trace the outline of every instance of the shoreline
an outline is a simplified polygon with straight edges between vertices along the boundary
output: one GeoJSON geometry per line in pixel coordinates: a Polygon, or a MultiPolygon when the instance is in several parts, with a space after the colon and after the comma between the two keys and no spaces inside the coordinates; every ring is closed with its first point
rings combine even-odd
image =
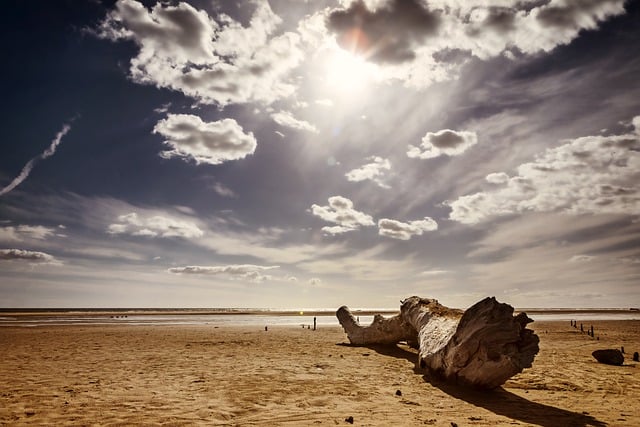
{"type": "MultiPolygon", "coordinates": [[[[80,316],[100,314],[107,315],[233,315],[295,316],[305,315],[310,316],[320,316],[335,315],[336,310],[330,309],[270,309],[240,308],[105,308],[0,308],[0,316],[10,315],[15,316],[62,316],[75,315],[80,316]]],[[[524,312],[534,314],[636,314],[640,315],[640,310],[636,308],[515,308],[514,313],[524,312]]],[[[376,314],[381,314],[387,316],[392,316],[399,313],[399,309],[350,309],[352,313],[359,315],[372,316],[376,314]]]]}

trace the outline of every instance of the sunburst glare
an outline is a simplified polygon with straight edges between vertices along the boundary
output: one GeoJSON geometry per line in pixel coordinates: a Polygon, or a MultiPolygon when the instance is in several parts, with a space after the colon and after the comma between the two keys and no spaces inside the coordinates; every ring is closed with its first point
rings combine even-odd
{"type": "Polygon", "coordinates": [[[379,79],[380,72],[377,65],[367,62],[362,56],[348,52],[340,48],[336,48],[328,56],[325,63],[325,81],[328,88],[335,94],[352,94],[355,92],[361,92],[368,88],[379,79]]]}

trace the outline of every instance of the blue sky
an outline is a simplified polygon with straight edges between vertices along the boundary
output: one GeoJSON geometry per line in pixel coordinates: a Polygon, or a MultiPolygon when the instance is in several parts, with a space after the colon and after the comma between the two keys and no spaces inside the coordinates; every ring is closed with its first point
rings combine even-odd
{"type": "Polygon", "coordinates": [[[458,1],[388,0],[303,2],[290,0],[231,2],[204,1],[155,3],[120,0],[116,2],[11,1],[3,5],[1,43],[5,56],[0,167],[0,307],[273,307],[278,308],[397,307],[399,299],[412,295],[433,297],[450,306],[465,307],[490,294],[517,307],[628,307],[640,305],[640,54],[639,1],[458,1]]]}

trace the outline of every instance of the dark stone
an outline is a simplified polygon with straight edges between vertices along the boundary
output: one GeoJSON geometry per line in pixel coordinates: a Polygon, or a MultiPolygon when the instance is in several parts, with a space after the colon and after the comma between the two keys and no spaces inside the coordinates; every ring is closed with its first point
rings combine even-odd
{"type": "Polygon", "coordinates": [[[592,355],[598,362],[611,365],[618,365],[618,366],[622,365],[624,361],[624,357],[620,350],[616,349],[603,349],[601,350],[597,350],[592,353],[592,355]]]}
{"type": "Polygon", "coordinates": [[[402,394],[401,390],[397,389],[399,390],[396,390],[395,395],[398,396],[402,396],[402,394]]]}
{"type": "Polygon", "coordinates": [[[352,424],[354,423],[354,419],[353,416],[350,416],[345,419],[346,422],[352,424]]]}
{"type": "Polygon", "coordinates": [[[640,361],[639,358],[639,354],[638,352],[634,352],[633,357],[633,361],[637,362],[640,361]]]}

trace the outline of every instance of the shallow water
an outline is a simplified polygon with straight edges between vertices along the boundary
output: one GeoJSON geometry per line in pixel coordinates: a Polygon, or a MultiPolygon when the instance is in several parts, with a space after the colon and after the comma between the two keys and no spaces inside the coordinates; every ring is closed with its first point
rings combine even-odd
{"type": "MultiPolygon", "coordinates": [[[[226,326],[289,326],[312,327],[314,322],[314,316],[294,314],[131,314],[110,314],[84,312],[80,314],[71,313],[67,314],[29,315],[13,315],[7,313],[0,317],[0,326],[18,326],[27,327],[77,325],[201,325],[226,326]]],[[[574,312],[535,312],[528,315],[535,321],[566,321],[575,320],[579,322],[602,320],[640,320],[640,312],[626,311],[588,311],[581,310],[574,312]]],[[[333,312],[315,316],[317,326],[340,326],[333,312]]],[[[374,316],[364,315],[359,317],[361,325],[369,325],[372,321],[374,316]]]]}

